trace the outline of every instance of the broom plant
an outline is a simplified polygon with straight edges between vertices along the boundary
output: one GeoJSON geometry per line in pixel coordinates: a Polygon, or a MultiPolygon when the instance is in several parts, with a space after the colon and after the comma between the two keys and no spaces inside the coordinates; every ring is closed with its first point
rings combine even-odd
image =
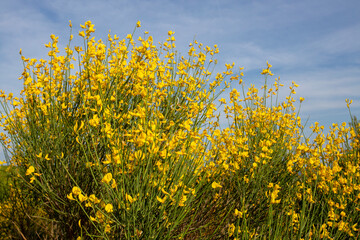
{"type": "Polygon", "coordinates": [[[196,41],[190,42],[188,54],[184,56],[176,51],[174,32],[169,31],[167,40],[156,45],[147,32],[137,38],[135,30],[141,27],[138,21],[133,33],[120,40],[118,36],[109,34],[106,43],[93,37],[96,28],[87,20],[78,35],[83,39],[84,45],[71,47],[72,34],[62,56],[58,47],[58,37],[51,35],[51,42],[45,45],[49,50],[49,60],[28,59],[21,55],[24,65],[22,76],[24,87],[19,98],[1,91],[2,111],[1,124],[6,133],[1,135],[1,142],[10,156],[11,179],[18,184],[2,202],[0,225],[10,233],[21,221],[25,227],[11,232],[23,238],[62,239],[339,239],[358,237],[359,207],[359,129],[354,120],[350,127],[334,125],[326,136],[317,122],[311,127],[314,134],[313,140],[304,136],[301,120],[294,104],[297,84],[292,82],[289,95],[283,101],[279,100],[280,78],[270,83],[273,74],[269,62],[261,74],[266,78],[261,93],[253,84],[247,90],[242,80],[242,67],[237,73],[233,72],[234,64],[225,64],[226,70],[212,77],[218,48],[205,46],[196,41]],[[20,211],[19,200],[22,205],[21,209],[32,209],[19,220],[11,215],[11,211],[20,211]],[[217,99],[229,89],[229,103],[223,98],[217,99]],[[219,124],[227,117],[228,125],[219,124]],[[231,85],[243,87],[241,92],[231,85]],[[41,218],[41,227],[35,224],[41,218]]]}

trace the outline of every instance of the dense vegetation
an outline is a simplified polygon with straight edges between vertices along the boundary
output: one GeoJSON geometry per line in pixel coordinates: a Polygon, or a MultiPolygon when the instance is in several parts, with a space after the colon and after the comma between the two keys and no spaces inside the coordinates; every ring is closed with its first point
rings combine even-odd
{"type": "Polygon", "coordinates": [[[1,91],[2,107],[1,125],[6,133],[1,133],[1,142],[9,154],[8,165],[1,168],[0,233],[2,239],[354,239],[359,237],[360,206],[359,125],[355,117],[350,124],[333,124],[328,134],[323,134],[323,127],[316,123],[311,126],[313,134],[310,138],[303,135],[304,127],[294,105],[297,83],[290,84],[290,94],[284,99],[279,99],[281,84],[278,79],[272,80],[271,66],[268,62],[262,73],[265,80],[261,90],[252,85],[247,89],[242,81],[241,68],[234,73],[234,64],[226,64],[224,72],[213,74],[218,48],[205,46],[195,41],[190,44],[187,55],[183,56],[176,52],[174,33],[169,30],[167,41],[156,46],[147,32],[136,40],[134,32],[121,41],[116,35],[109,35],[106,43],[91,36],[95,30],[93,24],[88,20],[79,34],[84,39],[84,46],[66,47],[64,56],[59,54],[58,37],[51,35],[51,42],[47,44],[49,60],[28,59],[23,56],[24,68],[22,75],[24,87],[19,98],[1,91]],[[224,118],[228,124],[224,127],[224,118]]]}

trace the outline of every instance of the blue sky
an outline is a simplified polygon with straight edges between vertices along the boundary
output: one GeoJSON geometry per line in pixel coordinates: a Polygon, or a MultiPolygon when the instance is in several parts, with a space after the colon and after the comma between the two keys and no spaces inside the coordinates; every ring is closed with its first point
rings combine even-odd
{"type": "MultiPolygon", "coordinates": [[[[69,34],[68,20],[72,20],[75,39],[80,25],[90,19],[95,25],[97,38],[105,39],[109,30],[123,38],[132,31],[137,21],[141,21],[142,27],[139,32],[148,31],[154,38],[155,42],[164,41],[169,30],[175,31],[176,44],[179,51],[186,54],[188,44],[195,38],[206,45],[212,46],[216,43],[220,49],[218,57],[219,63],[215,71],[223,71],[225,63],[235,62],[236,66],[244,67],[244,82],[262,84],[261,69],[266,67],[266,61],[272,64],[274,77],[281,77],[281,82],[288,86],[293,80],[301,86],[297,90],[297,98],[302,97],[306,98],[301,107],[301,115],[304,120],[309,117],[309,124],[317,121],[327,128],[332,123],[349,122],[349,116],[345,101],[346,97],[353,100],[352,113],[360,117],[360,2],[356,0],[304,0],[300,1],[284,0],[261,1],[253,0],[242,1],[228,0],[179,0],[175,1],[165,0],[137,1],[109,0],[96,1],[92,0],[79,1],[57,0],[13,0],[0,2],[0,88],[7,92],[20,93],[23,81],[17,80],[22,71],[22,63],[18,53],[21,47],[24,56],[31,58],[47,58],[47,51],[43,45],[50,41],[50,33],[59,36],[60,46],[64,47],[68,40],[69,34]]],[[[288,93],[288,88],[283,88],[284,95],[288,93]]]]}

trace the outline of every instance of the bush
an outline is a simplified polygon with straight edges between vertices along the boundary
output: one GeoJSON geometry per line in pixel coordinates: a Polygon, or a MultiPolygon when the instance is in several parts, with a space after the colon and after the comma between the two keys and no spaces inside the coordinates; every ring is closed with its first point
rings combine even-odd
{"type": "MultiPolygon", "coordinates": [[[[246,91],[241,79],[242,73],[233,74],[234,65],[226,64],[226,71],[217,74],[211,83],[210,80],[218,51],[217,46],[213,48],[194,42],[190,44],[188,55],[182,56],[176,52],[174,33],[169,31],[167,40],[158,46],[153,45],[153,38],[146,33],[135,42],[135,32],[122,40],[109,34],[107,44],[92,37],[94,26],[89,20],[78,34],[84,39],[84,47],[70,47],[72,35],[63,55],[59,55],[58,38],[51,34],[52,42],[46,45],[49,49],[49,60],[28,59],[22,56],[24,63],[24,88],[19,99],[1,92],[3,110],[2,125],[7,134],[2,136],[2,144],[11,153],[12,179],[19,184],[12,190],[17,191],[16,197],[25,207],[27,215],[16,214],[27,223],[17,233],[29,238],[52,239],[172,239],[176,238],[193,239],[333,238],[337,239],[357,236],[358,210],[359,179],[358,130],[335,125],[326,138],[317,124],[312,127],[316,135],[313,141],[303,136],[301,120],[294,106],[295,82],[290,87],[290,93],[285,101],[278,102],[279,80],[268,86],[268,77],[272,76],[270,63],[262,73],[265,77],[262,95],[253,85],[246,91]],[[215,100],[235,81],[243,85],[242,99],[236,89],[231,90],[229,104],[222,98],[219,105],[215,100]],[[216,108],[225,105],[224,112],[229,121],[228,128],[222,129],[220,125],[220,113],[216,108]],[[74,64],[77,60],[79,69],[74,74],[74,64]],[[42,220],[41,228],[36,224],[42,220]]],[[[8,219],[1,219],[2,226],[15,229],[15,225],[10,226],[8,219]]],[[[13,203],[10,211],[18,211],[23,208],[13,203]]]]}

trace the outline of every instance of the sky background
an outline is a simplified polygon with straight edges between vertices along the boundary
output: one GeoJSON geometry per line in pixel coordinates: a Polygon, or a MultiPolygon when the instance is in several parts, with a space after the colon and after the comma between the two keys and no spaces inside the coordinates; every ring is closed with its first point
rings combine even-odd
{"type": "MultiPolygon", "coordinates": [[[[214,72],[224,71],[224,64],[234,62],[236,67],[244,67],[244,82],[258,85],[262,83],[264,78],[260,75],[262,68],[266,68],[266,61],[272,64],[273,79],[280,76],[282,83],[288,86],[294,81],[301,86],[297,90],[296,98],[305,97],[300,111],[304,122],[309,116],[309,126],[316,121],[327,128],[332,123],[349,122],[350,118],[345,101],[346,97],[353,100],[352,114],[360,117],[360,0],[304,0],[300,1],[284,0],[261,1],[257,0],[238,1],[222,0],[179,0],[175,1],[165,0],[138,1],[108,0],[95,1],[91,0],[82,1],[52,0],[1,0],[0,7],[0,89],[19,95],[22,88],[22,81],[18,80],[22,72],[22,63],[19,53],[20,47],[25,58],[47,59],[47,49],[43,46],[50,41],[50,33],[59,36],[59,46],[64,47],[69,37],[69,19],[73,24],[74,43],[81,45],[80,38],[77,34],[80,29],[79,25],[90,19],[95,25],[97,39],[106,39],[109,30],[122,38],[133,31],[136,22],[140,19],[142,27],[137,33],[148,31],[156,43],[165,41],[169,30],[175,31],[177,50],[185,55],[188,49],[188,44],[195,39],[207,46],[218,45],[220,52],[217,56],[219,63],[214,72]]],[[[284,97],[290,91],[286,86],[283,90],[284,97]]]]}

